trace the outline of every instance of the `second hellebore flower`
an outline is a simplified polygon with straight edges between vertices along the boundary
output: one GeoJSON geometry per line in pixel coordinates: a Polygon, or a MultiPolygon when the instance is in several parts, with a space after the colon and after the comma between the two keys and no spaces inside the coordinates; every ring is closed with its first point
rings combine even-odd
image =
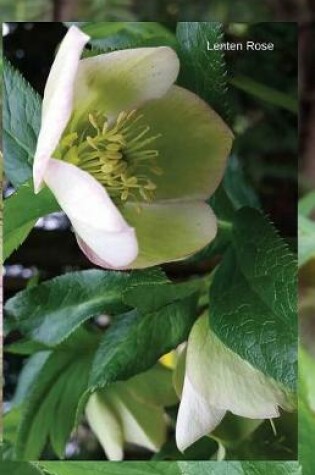
{"type": "Polygon", "coordinates": [[[33,168],[35,193],[46,183],[71,221],[80,247],[94,264],[107,268],[141,268],[187,257],[201,249],[213,239],[216,233],[216,219],[205,200],[215,191],[222,177],[232,141],[232,133],[218,115],[203,101],[190,91],[174,85],[179,71],[179,63],[176,53],[169,47],[141,48],[117,51],[80,60],[81,52],[90,38],[75,27],[71,27],[61,44],[47,81],[43,102],[42,121],[33,168]]]}
{"type": "Polygon", "coordinates": [[[279,407],[288,410],[293,410],[293,405],[287,392],[273,379],[265,375],[223,344],[210,328],[208,315],[206,313],[195,322],[188,340],[185,373],[182,391],[181,391],[183,363],[181,358],[176,375],[176,389],[182,393],[176,426],[176,439],[178,448],[183,451],[203,436],[210,434],[221,422],[227,411],[231,412],[236,415],[251,419],[269,419],[279,417],[279,407]]]}
{"type": "Polygon", "coordinates": [[[160,365],[157,365],[151,369],[132,378],[127,381],[117,382],[92,394],[86,406],[86,416],[91,428],[102,446],[109,460],[122,460],[124,445],[130,443],[146,448],[154,452],[159,451],[166,440],[168,423],[165,408],[176,404],[177,397],[172,387],[172,372],[160,365]]]}

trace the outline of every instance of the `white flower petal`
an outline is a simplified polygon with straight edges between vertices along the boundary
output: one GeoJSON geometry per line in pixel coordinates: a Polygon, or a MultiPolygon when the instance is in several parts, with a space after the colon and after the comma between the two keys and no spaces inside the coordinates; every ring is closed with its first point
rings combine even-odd
{"type": "Polygon", "coordinates": [[[93,393],[89,399],[85,411],[88,422],[92,430],[95,434],[103,448],[108,458],[113,461],[121,461],[123,458],[123,434],[121,425],[114,412],[106,400],[106,397],[103,393],[101,397],[98,393],[93,393]]]}
{"type": "Polygon", "coordinates": [[[136,399],[123,383],[117,383],[107,390],[107,396],[111,402],[112,406],[119,415],[123,429],[124,438],[126,442],[132,443],[146,448],[154,452],[158,451],[166,440],[166,422],[163,409],[159,407],[154,407],[136,399]]]}
{"type": "Polygon", "coordinates": [[[225,414],[225,411],[216,408],[210,405],[208,401],[201,396],[194,388],[191,384],[189,379],[186,375],[185,379],[182,396],[177,418],[176,429],[176,442],[179,450],[183,452],[188,447],[198,440],[212,431],[221,421],[225,414]]]}
{"type": "Polygon", "coordinates": [[[108,195],[105,189],[88,173],[71,164],[58,160],[50,159],[44,177],[45,181],[54,194],[61,207],[70,219],[82,248],[87,254],[88,258],[102,267],[115,268],[122,268],[130,264],[136,257],[138,253],[138,244],[134,229],[128,225],[108,195]]]}
{"type": "MultiPolygon", "coordinates": [[[[179,410],[181,426],[177,430],[182,432],[185,421],[191,420],[191,429],[190,440],[196,440],[194,433],[197,438],[208,433],[214,429],[212,412],[214,407],[216,411],[230,411],[237,415],[254,419],[265,419],[279,416],[279,406],[288,410],[292,409],[288,396],[276,382],[262,373],[225,346],[209,328],[208,316],[204,315],[195,324],[191,332],[188,343],[184,388],[179,410]],[[200,412],[202,417],[197,416],[196,404],[201,406],[200,412]],[[208,417],[209,425],[205,423],[207,409],[209,413],[208,417]],[[192,405],[192,398],[196,396],[196,402],[192,405]]],[[[182,447],[185,442],[181,441],[182,447]]]]}
{"type": "Polygon", "coordinates": [[[151,99],[161,98],[169,89],[176,80],[179,70],[179,61],[175,52],[170,47],[156,47],[154,48],[141,48],[116,51],[81,60],[76,78],[74,106],[79,116],[94,108],[101,110],[109,116],[114,116],[122,110],[129,110],[136,107],[151,99]]]}
{"type": "Polygon", "coordinates": [[[49,75],[45,89],[43,103],[41,128],[38,139],[34,160],[33,175],[35,193],[41,189],[44,174],[49,160],[57,146],[61,136],[71,116],[73,103],[73,87],[82,51],[85,45],[88,41],[89,37],[75,27],[71,27],[62,42],[59,49],[49,75]]]}

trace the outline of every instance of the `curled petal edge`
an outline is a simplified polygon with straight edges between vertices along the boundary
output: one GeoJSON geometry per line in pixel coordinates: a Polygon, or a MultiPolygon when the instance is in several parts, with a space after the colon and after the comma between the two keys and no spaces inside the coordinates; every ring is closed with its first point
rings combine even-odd
{"type": "Polygon", "coordinates": [[[33,172],[34,189],[36,194],[40,191],[43,185],[45,172],[49,161],[60,140],[62,134],[70,118],[73,109],[74,85],[81,55],[85,45],[89,41],[89,37],[73,25],[68,31],[60,46],[54,62],[51,69],[45,88],[42,111],[42,121],[34,159],[33,172]]]}
{"type": "Polygon", "coordinates": [[[91,261],[102,267],[116,269],[121,269],[130,264],[138,256],[138,243],[135,230],[130,227],[112,201],[105,189],[88,173],[71,164],[50,158],[44,177],[45,181],[71,222],[77,237],[80,247],[91,261]]]}

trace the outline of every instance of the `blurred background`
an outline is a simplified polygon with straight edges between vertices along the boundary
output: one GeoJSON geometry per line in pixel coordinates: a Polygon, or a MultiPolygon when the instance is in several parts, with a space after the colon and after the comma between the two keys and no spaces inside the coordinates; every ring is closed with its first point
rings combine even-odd
{"type": "Polygon", "coordinates": [[[216,19],[220,21],[284,21],[309,20],[312,16],[315,9],[315,0],[171,0],[42,0],[0,0],[0,6],[1,18],[5,21],[60,21],[83,20],[131,21],[135,20],[146,21],[157,21],[161,22],[187,20],[192,21],[201,20],[206,21],[216,19]]]}
{"type": "Polygon", "coordinates": [[[300,455],[305,475],[313,475],[315,468],[315,464],[313,455],[315,444],[315,388],[314,384],[315,366],[315,88],[314,71],[315,49],[315,25],[311,23],[306,23],[300,26],[300,79],[299,83],[300,93],[300,154],[299,167],[300,171],[299,182],[299,279],[299,304],[300,326],[300,340],[301,344],[299,364],[300,381],[299,388],[299,433],[300,455]]]}
{"type": "MultiPolygon", "coordinates": [[[[234,149],[229,168],[229,185],[240,201],[249,197],[257,203],[275,224],[280,233],[295,250],[297,243],[297,162],[298,145],[296,104],[297,100],[297,26],[293,23],[276,22],[251,24],[226,23],[224,29],[227,40],[240,41],[252,40],[275,43],[275,50],[268,53],[268,60],[262,61],[262,56],[255,52],[241,51],[227,53],[226,58],[229,82],[228,100],[230,112],[228,120],[236,136],[234,149]],[[279,92],[283,93],[279,100],[279,92]]],[[[191,19],[202,17],[203,21],[211,17],[211,11],[204,7],[204,2],[194,2],[194,9],[186,1],[134,2],[126,0],[107,2],[45,2],[45,10],[42,1],[16,2],[15,7],[7,5],[8,12],[20,6],[15,12],[16,18],[29,18],[27,22],[18,23],[12,21],[4,24],[4,52],[6,57],[41,95],[57,48],[66,31],[66,27],[62,22],[48,23],[38,23],[30,20],[84,18],[84,12],[90,12],[91,18],[115,20],[151,19],[160,20],[171,33],[175,33],[176,20],[187,16],[191,19]],[[116,5],[107,10],[103,6],[116,5]],[[25,4],[34,5],[25,10],[25,4]],[[87,10],[93,6],[96,10],[87,10]]],[[[9,257],[5,267],[5,297],[9,298],[25,287],[71,270],[92,267],[79,250],[67,219],[62,213],[41,218],[23,245],[9,257]]],[[[294,459],[296,452],[296,418],[288,415],[288,420],[283,419],[279,435],[275,438],[268,420],[243,448],[243,456],[238,453],[238,457],[261,459],[294,459]]],[[[302,50],[304,69],[301,76],[304,121],[313,116],[311,84],[312,78],[309,36],[302,50]]],[[[77,458],[101,458],[102,454],[92,434],[83,427],[68,450],[77,458]]],[[[5,359],[5,401],[9,408],[23,362],[21,357],[11,355],[5,359]]],[[[206,257],[202,260],[165,266],[170,277],[181,278],[184,274],[208,271],[213,265],[213,260],[206,257]]],[[[312,132],[307,126],[302,126],[305,154],[302,169],[311,167],[307,154],[312,132]]],[[[268,18],[271,2],[253,2],[264,19],[268,18]]],[[[219,10],[228,18],[232,13],[230,2],[211,2],[219,10]]],[[[301,35],[309,35],[312,28],[304,25],[301,35]]],[[[10,195],[14,188],[7,182],[5,196],[10,195]]],[[[312,180],[311,171],[307,173],[306,188],[312,180]]],[[[140,455],[130,451],[126,458],[136,458],[140,455]]],[[[284,2],[293,8],[295,2],[284,2]]],[[[233,2],[244,6],[247,2],[233,2]]],[[[140,458],[147,457],[141,453],[140,458]]]]}

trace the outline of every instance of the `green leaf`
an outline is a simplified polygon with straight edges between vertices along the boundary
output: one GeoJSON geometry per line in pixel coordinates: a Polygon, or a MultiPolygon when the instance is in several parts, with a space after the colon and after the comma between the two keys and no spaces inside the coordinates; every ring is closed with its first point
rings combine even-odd
{"type": "Polygon", "coordinates": [[[230,80],[230,83],[235,87],[241,90],[254,97],[276,106],[289,111],[293,113],[297,114],[298,110],[298,99],[280,91],[274,89],[268,86],[261,84],[254,80],[245,76],[238,76],[230,80]]]}
{"type": "Polygon", "coordinates": [[[132,282],[123,294],[123,298],[126,304],[134,308],[136,308],[143,313],[146,313],[158,310],[172,303],[174,303],[186,298],[191,294],[199,292],[201,286],[200,281],[196,280],[191,281],[174,285],[165,285],[167,281],[156,283],[153,285],[148,282],[144,282],[140,287],[132,282]]]}
{"type": "Polygon", "coordinates": [[[222,31],[221,24],[216,22],[179,22],[177,28],[177,38],[180,46],[179,53],[181,64],[181,73],[179,79],[180,84],[194,92],[202,98],[218,112],[226,120],[229,116],[227,98],[226,68],[224,57],[222,51],[207,51],[207,41],[211,45],[222,42],[223,35],[222,31]]]}
{"type": "Polygon", "coordinates": [[[10,328],[16,327],[23,334],[33,340],[51,346],[59,344],[84,322],[90,318],[106,313],[115,314],[126,310],[126,306],[122,301],[122,292],[126,287],[130,275],[122,272],[109,272],[98,270],[89,270],[80,272],[68,273],[41,284],[33,288],[27,289],[17,294],[6,303],[5,308],[9,319],[11,319],[10,328]]]}
{"type": "Polygon", "coordinates": [[[24,462],[15,462],[7,461],[3,462],[3,460],[0,464],[1,473],[3,473],[3,475],[44,475],[44,474],[40,469],[40,468],[30,463],[24,462]]]}
{"type": "Polygon", "coordinates": [[[6,345],[5,350],[8,353],[27,356],[42,351],[50,350],[50,347],[44,344],[34,341],[26,340],[28,339],[21,339],[11,344],[6,345]]]}
{"type": "MultiPolygon", "coordinates": [[[[315,438],[315,414],[310,409],[304,397],[300,395],[299,402],[299,456],[300,462],[303,467],[303,475],[313,475],[314,471],[314,451],[312,442],[315,438]]],[[[301,386],[301,391],[303,391],[303,386],[301,386]]]]}
{"type": "Polygon", "coordinates": [[[32,177],[32,166],[41,120],[41,100],[39,96],[25,80],[20,73],[11,66],[8,62],[4,62],[4,88],[3,111],[3,139],[5,162],[5,172],[8,179],[15,187],[17,187],[32,177]]]}
{"type": "Polygon", "coordinates": [[[298,250],[298,256],[299,268],[305,264],[310,260],[315,258],[315,223],[306,217],[300,214],[298,220],[298,243],[299,241],[298,250]]]}
{"type": "Polygon", "coordinates": [[[14,407],[10,408],[10,410],[5,412],[3,419],[4,425],[4,431],[5,439],[11,441],[9,442],[14,442],[14,441],[16,437],[16,426],[18,425],[18,421],[20,417],[20,407],[14,407]]]}
{"type": "Polygon", "coordinates": [[[215,275],[210,291],[210,304],[211,326],[218,336],[227,346],[265,374],[273,378],[293,391],[296,383],[297,337],[297,286],[296,282],[297,270],[294,258],[271,224],[256,210],[245,208],[238,212],[233,226],[232,237],[233,248],[228,251],[215,275]]]}
{"type": "Polygon", "coordinates": [[[225,448],[225,449],[236,448],[244,441],[250,438],[257,428],[262,425],[264,421],[255,419],[249,419],[242,417],[238,417],[231,413],[227,413],[222,422],[215,430],[211,435],[216,440],[220,442],[225,448]]]}
{"type": "Polygon", "coordinates": [[[29,393],[30,380],[37,370],[26,371],[23,378],[26,388],[19,389],[23,401],[27,399],[18,437],[17,450],[18,457],[34,459],[40,455],[48,438],[57,454],[62,457],[65,442],[73,425],[72,415],[78,404],[78,399],[85,390],[85,395],[96,389],[119,380],[125,380],[153,366],[159,357],[175,347],[186,338],[194,321],[199,285],[193,282],[177,285],[171,284],[158,269],[128,274],[123,272],[85,271],[62,276],[22,292],[7,302],[6,311],[15,323],[10,328],[16,328],[32,340],[53,346],[59,344],[56,350],[47,359],[42,366],[39,360],[40,371],[29,393]],[[112,319],[112,324],[105,333],[94,359],[91,373],[89,369],[90,361],[86,351],[80,348],[80,359],[72,360],[73,351],[69,351],[69,341],[78,334],[73,332],[88,318],[105,313],[117,314],[131,307],[137,308],[112,319]],[[90,372],[89,385],[85,387],[86,382],[83,374],[90,372]],[[77,391],[72,390],[77,384],[81,384],[77,391]],[[69,388],[69,396],[65,397],[69,388]],[[70,335],[70,340],[64,340],[70,335]],[[58,418],[58,411],[62,411],[58,418]]]}
{"type": "Polygon", "coordinates": [[[314,453],[312,440],[313,442],[315,439],[315,398],[314,383],[315,361],[313,357],[307,353],[305,349],[300,348],[299,357],[299,455],[303,468],[303,475],[313,475],[314,471],[314,453]]]}
{"type": "Polygon", "coordinates": [[[211,458],[215,458],[218,450],[218,444],[214,440],[209,437],[203,437],[193,444],[193,445],[186,449],[184,453],[180,452],[176,445],[175,438],[168,440],[164,445],[159,452],[153,455],[152,460],[174,460],[172,461],[187,460],[191,461],[194,460],[207,460],[211,458]]]}
{"type": "Polygon", "coordinates": [[[256,462],[246,461],[244,462],[196,462],[193,464],[189,462],[179,462],[178,464],[181,470],[181,475],[206,475],[210,474],[217,475],[264,475],[268,473],[270,475],[301,475],[297,462],[256,462]]]}
{"type": "Polygon", "coordinates": [[[153,462],[124,462],[120,463],[114,462],[69,462],[64,463],[60,462],[42,462],[39,464],[53,475],[266,475],[267,472],[270,475],[302,475],[297,462],[218,462],[214,461],[194,462],[165,462],[161,461],[153,462]]]}
{"type": "Polygon", "coordinates": [[[237,156],[233,155],[229,158],[222,182],[212,197],[208,201],[219,220],[229,222],[234,220],[235,212],[244,207],[249,207],[257,209],[261,206],[257,195],[245,176],[244,170],[240,161],[237,156]]]}
{"type": "Polygon", "coordinates": [[[301,346],[299,350],[299,357],[300,369],[299,376],[300,376],[304,391],[304,395],[311,410],[315,413],[315,382],[314,378],[315,370],[315,357],[311,354],[305,349],[301,346]]]}
{"type": "Polygon", "coordinates": [[[84,22],[77,25],[91,37],[90,44],[95,47],[99,48],[104,51],[108,51],[138,47],[143,46],[156,46],[167,45],[176,47],[176,38],[167,28],[156,22],[84,22]]]}
{"type": "Polygon", "coordinates": [[[311,213],[311,212],[315,210],[315,191],[309,193],[299,200],[298,207],[299,214],[303,215],[304,217],[308,217],[311,213]]]}
{"type": "Polygon", "coordinates": [[[98,343],[98,337],[80,331],[71,336],[66,345],[51,353],[37,373],[35,382],[32,386],[31,390],[27,387],[21,420],[18,430],[16,445],[16,454],[18,459],[25,460],[36,460],[41,454],[49,439],[57,456],[63,458],[65,445],[75,424],[75,417],[78,403],[86,388],[91,361],[94,350],[98,343]]]}
{"type": "Polygon", "coordinates": [[[237,156],[233,155],[229,159],[227,168],[223,178],[222,184],[226,194],[234,210],[238,210],[243,207],[247,206],[259,209],[260,205],[259,198],[247,179],[242,165],[237,156]]]}
{"type": "Polygon", "coordinates": [[[47,361],[50,356],[51,352],[47,351],[40,351],[29,358],[25,364],[20,374],[12,403],[16,408],[26,402],[34,384],[36,384],[36,380],[38,376],[41,372],[47,361]]]}
{"type": "Polygon", "coordinates": [[[34,194],[32,181],[31,180],[19,187],[17,191],[4,201],[4,244],[3,257],[5,261],[11,254],[26,238],[34,226],[38,218],[53,212],[59,211],[60,207],[49,189],[46,187],[37,195],[34,194]]]}
{"type": "Polygon", "coordinates": [[[109,462],[105,463],[101,462],[72,462],[70,461],[65,463],[41,462],[41,466],[49,471],[53,475],[181,475],[181,472],[178,467],[177,463],[161,462],[121,462],[109,462]]]}
{"type": "MultiPolygon", "coordinates": [[[[119,380],[125,380],[149,368],[164,354],[173,349],[180,343],[186,339],[195,318],[196,304],[196,288],[187,287],[185,291],[181,288],[181,301],[174,291],[175,285],[166,284],[162,294],[152,286],[150,290],[145,287],[142,291],[142,296],[150,295],[151,301],[144,304],[140,303],[136,309],[115,318],[113,324],[105,334],[95,356],[91,372],[89,384],[89,393],[97,389],[119,380]]],[[[137,296],[141,302],[140,292],[137,296]]],[[[136,300],[133,304],[137,306],[136,300]]]]}

